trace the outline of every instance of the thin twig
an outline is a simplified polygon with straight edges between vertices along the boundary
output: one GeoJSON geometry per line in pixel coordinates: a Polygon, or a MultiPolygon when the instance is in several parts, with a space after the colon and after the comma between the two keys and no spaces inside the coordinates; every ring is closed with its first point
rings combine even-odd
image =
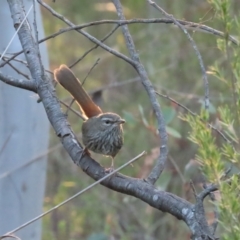
{"type": "MultiPolygon", "coordinates": [[[[27,62],[21,59],[15,58],[11,60],[24,64],[27,68],[28,66],[27,62]]],[[[13,56],[9,57],[5,55],[3,58],[4,61],[8,61],[6,64],[10,61],[8,60],[13,56]]]]}
{"type": "MultiPolygon", "coordinates": [[[[69,110],[71,110],[76,114],[79,116],[78,113],[79,115],[79,113],[75,111],[75,110],[71,108],[73,104],[75,101],[75,100],[73,97],[69,105],[66,104],[65,107],[66,105],[67,109],[65,113],[65,115],[68,115],[69,110]]],[[[63,104],[65,102],[61,101],[59,101],[63,104]]]]}
{"type": "MultiPolygon", "coordinates": [[[[40,40],[39,43],[41,43],[52,38],[54,38],[57,36],[70,31],[83,29],[87,27],[99,25],[104,24],[117,24],[117,28],[123,25],[130,24],[155,24],[160,23],[171,24],[175,24],[173,20],[172,19],[160,18],[156,18],[152,19],[139,19],[119,20],[105,20],[95,21],[79,25],[76,25],[72,27],[69,27],[61,29],[57,32],[46,37],[40,40]]],[[[222,38],[226,37],[224,33],[208,26],[192,22],[176,19],[180,24],[185,26],[185,28],[196,31],[199,31],[212,34],[218,36],[222,38]]],[[[236,45],[239,45],[239,41],[232,36],[229,36],[229,41],[236,45]]]]}
{"type": "MultiPolygon", "coordinates": [[[[199,114],[195,113],[184,105],[180,103],[174,99],[170,97],[167,95],[162,94],[156,91],[156,94],[162,97],[167,99],[176,104],[180,107],[187,111],[189,113],[194,116],[199,116],[197,115],[199,114]]],[[[209,123],[207,123],[208,127],[209,127],[215,131],[229,144],[233,147],[233,145],[232,141],[231,141],[225,136],[223,132],[222,132],[211,124],[209,123]]],[[[201,118],[200,119],[201,121],[206,123],[206,121],[201,118]]]]}
{"type": "Polygon", "coordinates": [[[12,42],[18,33],[18,32],[27,18],[27,17],[32,9],[33,5],[32,4],[27,13],[28,14],[26,14],[21,22],[18,27],[11,39],[3,52],[0,57],[0,63],[2,59],[10,46],[12,42]]]}
{"type": "Polygon", "coordinates": [[[124,85],[133,83],[138,82],[142,81],[141,80],[140,77],[136,77],[125,81],[118,82],[114,82],[108,85],[103,86],[92,91],[89,91],[89,94],[94,94],[96,92],[102,91],[113,88],[118,87],[120,87],[124,85]]]}
{"type": "MultiPolygon", "coordinates": [[[[86,120],[86,116],[85,118],[83,115],[76,111],[72,108],[71,109],[71,105],[68,105],[64,102],[60,100],[60,103],[67,107],[67,109],[69,109],[79,117],[83,120],[85,121],[86,120]]],[[[74,98],[73,100],[75,100],[74,98]]]]}
{"type": "MultiPolygon", "coordinates": [[[[198,194],[198,197],[203,201],[211,192],[215,192],[215,191],[219,190],[219,186],[220,188],[219,184],[210,184],[206,186],[205,186],[203,191],[202,192],[198,194]]],[[[228,178],[230,179],[225,179],[227,180],[220,182],[223,183],[231,184],[232,180],[232,178],[228,178]]],[[[234,176],[238,177],[238,180],[240,180],[240,172],[239,172],[234,175],[234,176]]]]}
{"type": "MultiPolygon", "coordinates": [[[[20,59],[13,57],[15,58],[10,60],[13,61],[14,61],[24,64],[28,69],[28,65],[27,62],[21,59],[20,59]]],[[[8,60],[12,57],[4,56],[3,58],[5,62],[6,60],[6,64],[8,64],[10,61],[8,60]]],[[[52,75],[53,75],[53,72],[47,69],[45,69],[45,71],[52,75]]]]}
{"type": "MultiPolygon", "coordinates": [[[[11,57],[7,60],[1,64],[0,63],[0,68],[4,67],[4,66],[10,62],[12,60],[18,56],[23,53],[23,50],[20,51],[16,53],[11,57]]],[[[0,55],[2,58],[6,56],[2,55],[4,54],[0,55]]]]}
{"type": "MultiPolygon", "coordinates": [[[[56,33],[50,35],[38,41],[39,44],[66,32],[78,29],[82,29],[87,27],[92,26],[103,24],[118,24],[113,31],[114,32],[120,26],[127,24],[133,24],[137,23],[144,24],[157,23],[174,24],[174,21],[170,19],[158,18],[154,18],[156,19],[141,19],[119,20],[105,20],[90,22],[85,24],[77,25],[76,26],[63,29],[61,29],[56,33]]],[[[222,38],[226,38],[225,34],[222,32],[205,25],[200,24],[192,22],[176,19],[181,25],[184,25],[187,29],[195,31],[199,31],[215,35],[222,38]]],[[[5,63],[0,64],[0,67],[2,67],[22,53],[24,52],[22,51],[16,53],[5,63]]],[[[228,40],[232,42],[233,44],[238,45],[239,45],[239,41],[237,39],[230,35],[228,35],[228,40]]],[[[91,52],[97,45],[96,46],[92,48],[92,49],[88,51],[91,52]]],[[[104,39],[100,41],[104,42],[104,39]]],[[[2,54],[0,57],[4,56],[2,54]]]]}
{"type": "MultiPolygon", "coordinates": [[[[156,96],[153,85],[149,79],[146,71],[140,60],[139,56],[137,52],[132,38],[128,29],[128,25],[122,25],[122,29],[125,40],[130,56],[134,63],[134,67],[137,71],[141,79],[141,81],[149,97],[154,111],[158,122],[158,127],[160,142],[160,155],[156,162],[156,163],[149,175],[147,179],[148,183],[154,184],[157,180],[161,174],[164,168],[167,157],[168,150],[167,145],[167,135],[165,123],[161,110],[160,105],[156,98],[156,96]]],[[[125,20],[125,18],[121,4],[119,0],[112,0],[114,4],[117,11],[118,16],[121,20],[125,20]]]]}
{"type": "Polygon", "coordinates": [[[96,65],[99,63],[100,59],[99,57],[90,69],[85,77],[82,82],[82,84],[83,86],[87,78],[90,74],[96,65]]]}
{"type": "Polygon", "coordinates": [[[127,166],[140,158],[144,155],[145,155],[145,151],[142,152],[142,153],[137,156],[121,166],[115,170],[108,174],[107,174],[102,178],[85,188],[74,195],[47,211],[34,218],[18,227],[14,229],[0,237],[0,239],[5,236],[11,235],[29,225],[34,222],[50,213],[64,205],[77,197],[82,194],[89,190],[98,184],[102,182],[108,178],[121,170],[127,166]]]}
{"type": "Polygon", "coordinates": [[[176,162],[173,157],[169,155],[168,157],[170,161],[179,175],[181,180],[182,180],[183,184],[184,183],[186,182],[185,178],[176,162]]]}
{"type": "MultiPolygon", "coordinates": [[[[12,64],[9,62],[8,61],[8,65],[15,71],[20,75],[21,75],[27,79],[29,80],[31,78],[29,76],[21,71],[12,64]]],[[[1,60],[5,61],[5,57],[1,60]]]]}
{"type": "Polygon", "coordinates": [[[32,92],[37,92],[35,84],[32,80],[28,80],[22,79],[14,78],[8,75],[4,74],[0,72],[0,80],[12,86],[13,86],[27,90],[34,91],[32,92]]]}
{"type": "MultiPolygon", "coordinates": [[[[99,45],[99,46],[107,51],[112,54],[121,59],[122,59],[127,62],[133,66],[135,65],[134,61],[125,55],[111,48],[99,40],[88,33],[80,29],[79,30],[75,30],[80,33],[94,43],[99,45]]],[[[37,0],[39,3],[41,5],[49,11],[54,16],[64,22],[68,25],[72,27],[76,26],[70,21],[62,15],[58,13],[54,10],[51,7],[41,0],[37,0]]]]}
{"type": "MultiPolygon", "coordinates": [[[[104,91],[112,88],[124,86],[124,85],[133,83],[138,82],[140,82],[141,79],[138,77],[134,78],[124,81],[120,82],[115,82],[105,86],[103,86],[94,90],[88,92],[89,95],[90,93],[90,95],[100,91],[104,91]]],[[[70,99],[70,97],[67,97],[62,100],[64,102],[71,100],[70,99]]],[[[73,98],[73,102],[75,101],[73,98]]],[[[70,106],[73,104],[68,105],[70,106]]],[[[66,104],[65,106],[67,106],[66,104]]]]}
{"type": "Polygon", "coordinates": [[[150,0],[147,0],[150,5],[151,5],[158,10],[164,15],[173,21],[186,35],[193,47],[197,56],[201,69],[203,77],[204,86],[205,92],[205,100],[204,98],[205,105],[205,109],[208,110],[209,110],[209,88],[207,76],[204,64],[200,53],[193,39],[187,31],[186,28],[171,15],[169,14],[165,11],[158,5],[154,2],[150,0]]]}
{"type": "Polygon", "coordinates": [[[190,185],[194,195],[197,200],[198,195],[197,197],[197,192],[194,185],[192,180],[190,180],[190,185]]]}
{"type": "Polygon", "coordinates": [[[188,108],[184,105],[178,102],[174,99],[170,97],[167,95],[162,94],[156,91],[155,92],[156,94],[162,97],[167,99],[176,104],[188,112],[195,116],[197,115],[197,114],[193,112],[188,108]]]}
{"type": "Polygon", "coordinates": [[[215,184],[210,184],[212,185],[208,185],[202,192],[198,194],[198,197],[203,201],[210,193],[218,190],[220,188],[215,184]]]}
{"type": "MultiPolygon", "coordinates": [[[[97,44],[95,46],[91,48],[87,51],[78,59],[74,62],[75,63],[70,64],[69,68],[71,68],[81,61],[82,60],[91,52],[95,49],[96,49],[100,46],[97,44]]],[[[117,30],[119,26],[118,25],[116,26],[102,39],[99,41],[104,42],[106,40],[117,30]]]]}

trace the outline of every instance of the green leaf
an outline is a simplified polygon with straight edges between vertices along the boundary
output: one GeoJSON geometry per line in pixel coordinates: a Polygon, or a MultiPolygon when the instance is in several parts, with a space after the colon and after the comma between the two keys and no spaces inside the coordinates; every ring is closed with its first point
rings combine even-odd
{"type": "Polygon", "coordinates": [[[166,123],[166,125],[168,124],[175,118],[176,114],[176,110],[174,108],[170,107],[165,107],[167,108],[163,108],[162,111],[164,118],[164,119],[166,123]]]}
{"type": "Polygon", "coordinates": [[[148,122],[145,117],[144,114],[144,112],[142,107],[139,103],[138,107],[141,117],[142,120],[145,126],[149,126],[148,122]]]}
{"type": "Polygon", "coordinates": [[[176,138],[181,138],[181,134],[176,130],[171,127],[167,126],[166,125],[166,130],[168,134],[176,138]]]}
{"type": "MultiPolygon", "coordinates": [[[[215,114],[216,113],[216,109],[213,104],[209,103],[209,113],[215,114]]],[[[205,108],[205,101],[201,99],[198,101],[200,103],[202,108],[205,108]]]]}

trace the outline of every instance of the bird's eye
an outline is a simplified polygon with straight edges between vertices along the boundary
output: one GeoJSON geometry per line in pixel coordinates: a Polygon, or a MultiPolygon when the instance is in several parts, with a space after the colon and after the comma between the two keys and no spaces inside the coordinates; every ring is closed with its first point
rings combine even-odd
{"type": "Polygon", "coordinates": [[[110,121],[108,120],[105,121],[106,124],[110,124],[110,121]]]}

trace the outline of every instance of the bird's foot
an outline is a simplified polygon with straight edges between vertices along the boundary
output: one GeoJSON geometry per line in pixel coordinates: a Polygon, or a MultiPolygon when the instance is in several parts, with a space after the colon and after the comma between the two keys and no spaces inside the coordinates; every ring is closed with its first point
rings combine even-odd
{"type": "Polygon", "coordinates": [[[115,170],[113,166],[109,167],[111,168],[106,168],[105,171],[105,173],[109,173],[108,174],[114,171],[115,170]]]}

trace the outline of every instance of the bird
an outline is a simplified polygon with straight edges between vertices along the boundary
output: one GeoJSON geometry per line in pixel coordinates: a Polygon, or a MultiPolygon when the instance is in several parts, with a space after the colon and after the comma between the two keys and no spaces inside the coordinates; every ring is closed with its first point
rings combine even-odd
{"type": "Polygon", "coordinates": [[[109,169],[111,172],[114,168],[114,158],[122,147],[124,142],[123,135],[123,128],[122,126],[125,122],[125,120],[115,113],[111,112],[107,112],[103,113],[100,107],[95,104],[85,90],[80,82],[75,76],[73,72],[65,65],[61,65],[60,67],[54,70],[54,76],[55,80],[61,84],[73,97],[77,102],[80,108],[81,112],[83,112],[86,118],[86,119],[82,124],[82,138],[85,148],[92,151],[106,156],[110,156],[112,160],[111,165],[109,169]]]}

